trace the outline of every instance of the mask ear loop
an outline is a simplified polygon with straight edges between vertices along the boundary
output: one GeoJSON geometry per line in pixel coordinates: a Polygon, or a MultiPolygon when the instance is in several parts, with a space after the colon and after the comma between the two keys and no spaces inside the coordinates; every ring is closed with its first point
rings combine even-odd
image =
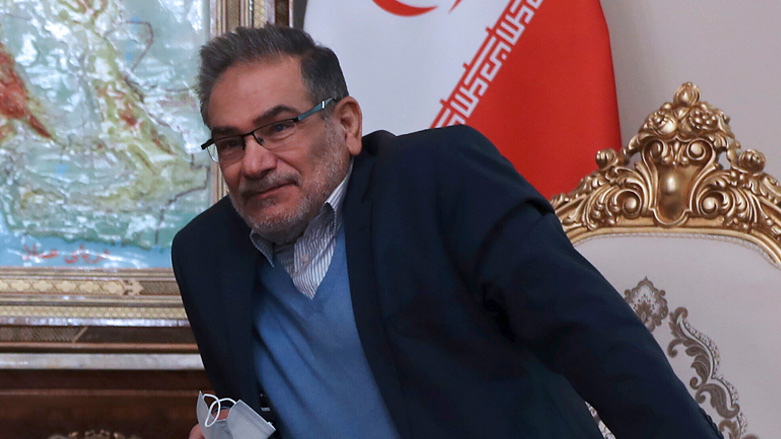
{"type": "Polygon", "coordinates": [[[218,416],[220,411],[222,410],[221,406],[223,401],[231,402],[231,406],[236,405],[236,401],[230,398],[226,398],[218,399],[215,395],[209,394],[205,394],[204,397],[208,396],[209,397],[214,398],[214,401],[209,405],[207,418],[203,425],[206,427],[210,427],[215,424],[218,420],[218,416]],[[215,412],[214,407],[216,405],[216,410],[217,416],[214,415],[215,412]],[[213,417],[210,422],[209,416],[213,417]]]}

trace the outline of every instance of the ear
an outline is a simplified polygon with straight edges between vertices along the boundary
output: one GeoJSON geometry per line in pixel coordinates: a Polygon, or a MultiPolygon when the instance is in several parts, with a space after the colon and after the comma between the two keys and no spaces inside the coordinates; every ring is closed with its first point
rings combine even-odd
{"type": "Polygon", "coordinates": [[[361,152],[362,146],[362,114],[360,106],[356,100],[352,96],[348,96],[341,99],[337,104],[331,116],[336,124],[341,127],[348,150],[352,156],[356,156],[361,152]]]}

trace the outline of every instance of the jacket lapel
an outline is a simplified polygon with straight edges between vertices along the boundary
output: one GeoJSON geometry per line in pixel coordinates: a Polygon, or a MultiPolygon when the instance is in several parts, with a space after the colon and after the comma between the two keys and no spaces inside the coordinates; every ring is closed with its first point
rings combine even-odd
{"type": "Polygon", "coordinates": [[[377,132],[366,136],[363,141],[364,151],[356,157],[344,204],[344,221],[349,281],[354,315],[361,343],[376,382],[393,420],[402,437],[409,437],[410,429],[404,405],[404,401],[398,376],[386,335],[379,303],[377,287],[373,266],[374,242],[372,231],[373,189],[372,185],[376,158],[374,154],[378,146],[390,141],[393,136],[385,132],[377,132]]]}
{"type": "Polygon", "coordinates": [[[231,239],[227,240],[236,248],[229,248],[223,253],[220,270],[222,275],[220,292],[227,325],[228,339],[224,342],[229,344],[235,377],[231,377],[240,387],[241,400],[257,410],[260,404],[259,389],[255,373],[255,364],[252,345],[253,323],[253,294],[256,288],[256,265],[259,252],[252,246],[249,236],[249,230],[240,218],[242,222],[231,228],[231,239]],[[256,386],[247,386],[247,383],[256,383],[256,386]]]}

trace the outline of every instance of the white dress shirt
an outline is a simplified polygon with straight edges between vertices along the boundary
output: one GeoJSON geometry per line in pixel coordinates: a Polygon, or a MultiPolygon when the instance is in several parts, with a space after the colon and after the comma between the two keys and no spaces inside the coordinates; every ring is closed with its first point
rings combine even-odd
{"type": "Polygon", "coordinates": [[[255,232],[251,232],[250,238],[254,246],[261,252],[273,268],[275,254],[299,291],[311,299],[315,297],[316,291],[327,272],[333,257],[337,233],[342,221],[341,208],[352,168],[351,161],[348,173],[327,199],[321,208],[318,214],[309,224],[302,235],[293,244],[277,245],[265,239],[255,232]]]}

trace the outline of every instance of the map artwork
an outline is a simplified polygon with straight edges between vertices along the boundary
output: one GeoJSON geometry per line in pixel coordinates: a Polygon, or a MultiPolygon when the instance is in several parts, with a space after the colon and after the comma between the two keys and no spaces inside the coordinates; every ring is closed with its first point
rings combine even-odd
{"type": "Polygon", "coordinates": [[[170,266],[170,243],[175,232],[212,202],[212,164],[198,145],[210,135],[201,122],[194,82],[198,64],[197,50],[209,37],[209,0],[0,0],[0,267],[156,268],[170,266]]]}

